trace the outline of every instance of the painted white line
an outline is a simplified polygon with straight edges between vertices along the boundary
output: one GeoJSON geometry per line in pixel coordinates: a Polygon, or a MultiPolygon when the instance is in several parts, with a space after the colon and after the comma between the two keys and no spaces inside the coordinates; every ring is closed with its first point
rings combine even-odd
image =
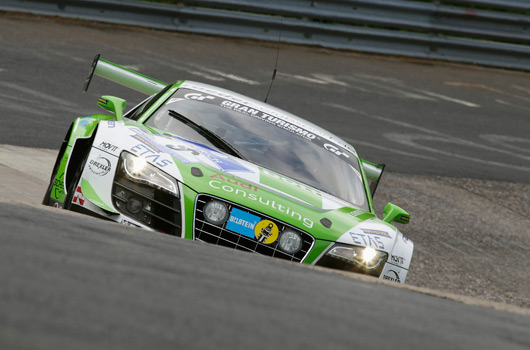
{"type": "MultiPolygon", "coordinates": [[[[521,109],[526,111],[530,111],[530,107],[526,107],[518,105],[499,99],[495,99],[495,103],[496,102],[500,104],[514,108],[516,108],[521,109]]],[[[512,96],[521,99],[525,99],[525,98],[517,96],[512,96]]],[[[530,102],[530,99],[528,99],[529,100],[530,102]]]]}
{"type": "Polygon", "coordinates": [[[368,142],[358,140],[354,140],[350,138],[346,137],[342,137],[342,138],[350,143],[355,147],[356,145],[360,145],[381,150],[385,151],[386,152],[398,154],[403,155],[409,157],[414,157],[429,160],[437,161],[438,159],[433,157],[421,155],[420,154],[403,151],[402,151],[392,148],[385,147],[380,145],[368,142]]]}
{"type": "Polygon", "coordinates": [[[468,107],[472,107],[476,108],[481,106],[474,103],[454,98],[444,95],[408,86],[397,79],[387,78],[383,78],[375,76],[366,75],[361,73],[362,74],[354,74],[353,77],[364,82],[365,83],[377,86],[382,89],[386,89],[403,96],[416,99],[429,99],[427,96],[463,105],[468,107]],[[374,82],[378,80],[383,82],[383,84],[374,82]],[[398,89],[388,86],[390,85],[394,85],[398,89]]]}
{"type": "Polygon", "coordinates": [[[15,84],[10,82],[0,81],[0,85],[4,86],[11,89],[20,91],[24,93],[35,97],[40,98],[48,102],[59,104],[65,106],[73,107],[77,107],[76,105],[66,100],[57,98],[57,97],[35,90],[15,84]]]}
{"type": "Polygon", "coordinates": [[[474,103],[450,97],[440,94],[424,90],[417,90],[429,96],[435,97],[440,99],[470,107],[477,108],[481,106],[474,103]]]}
{"type": "Polygon", "coordinates": [[[279,72],[278,75],[279,76],[286,78],[288,78],[302,81],[307,82],[314,84],[327,85],[330,83],[319,79],[298,75],[294,75],[286,73],[279,72]]]}
{"type": "Polygon", "coordinates": [[[193,71],[187,70],[187,72],[193,75],[198,76],[205,79],[215,81],[225,81],[225,79],[221,77],[210,75],[212,74],[202,73],[204,72],[193,71]]]}
{"type": "Polygon", "coordinates": [[[313,74],[312,74],[315,78],[327,83],[344,87],[348,87],[349,86],[347,83],[340,81],[336,79],[330,75],[315,73],[313,74]]]}
{"type": "Polygon", "coordinates": [[[2,103],[2,107],[8,109],[24,113],[24,115],[33,116],[31,117],[27,117],[17,116],[17,119],[29,119],[34,120],[35,123],[39,124],[49,124],[49,120],[44,120],[32,117],[38,116],[45,117],[50,117],[53,115],[51,114],[35,108],[29,107],[24,104],[16,103],[11,103],[4,100],[2,103]]]}
{"type": "Polygon", "coordinates": [[[496,144],[506,148],[515,150],[516,151],[530,153],[530,139],[506,135],[484,134],[479,135],[480,138],[489,142],[493,144],[496,144]],[[513,145],[516,144],[526,144],[528,145],[513,145]]]}
{"type": "MultiPolygon", "coordinates": [[[[496,93],[500,95],[507,96],[518,99],[521,99],[526,101],[530,101],[530,97],[515,95],[513,93],[509,93],[481,84],[470,83],[462,82],[446,82],[443,84],[450,86],[466,87],[475,88],[481,89],[486,91],[496,93]]],[[[530,90],[516,85],[512,85],[512,88],[525,92],[530,93],[530,90]]]]}
{"type": "Polygon", "coordinates": [[[500,153],[509,155],[527,160],[530,160],[528,156],[515,153],[510,150],[504,150],[470,141],[454,137],[437,131],[394,119],[370,114],[356,109],[341,105],[332,103],[324,103],[323,105],[332,107],[346,111],[350,113],[355,113],[370,118],[383,121],[390,124],[398,125],[403,127],[413,129],[428,134],[435,135],[446,140],[446,142],[451,142],[463,145],[500,153]]]}
{"type": "Polygon", "coordinates": [[[530,89],[516,85],[512,85],[512,89],[513,87],[514,89],[522,91],[527,93],[530,94],[530,89]]]}
{"type": "Polygon", "coordinates": [[[196,69],[201,70],[204,72],[210,73],[224,78],[243,83],[250,85],[260,85],[260,83],[246,78],[229,73],[225,73],[221,71],[213,69],[208,68],[201,66],[193,64],[188,64],[188,66],[190,66],[196,69]]]}
{"type": "Polygon", "coordinates": [[[347,77],[358,83],[352,87],[359,89],[358,85],[359,83],[375,87],[377,89],[370,92],[385,96],[389,95],[400,98],[406,98],[420,100],[432,101],[436,101],[436,99],[423,95],[408,91],[405,91],[398,81],[392,78],[386,78],[361,74],[354,74],[354,75],[347,77]],[[390,86],[390,84],[397,85],[400,87],[396,88],[390,86]],[[385,93],[382,91],[387,91],[390,93],[385,93]]]}
{"type": "Polygon", "coordinates": [[[451,152],[444,151],[438,148],[434,148],[422,145],[415,141],[427,141],[448,142],[452,143],[461,144],[464,142],[458,142],[458,139],[450,139],[443,137],[436,137],[428,135],[420,134],[384,133],[383,137],[391,141],[407,146],[425,151],[465,160],[478,163],[489,165],[530,172],[530,167],[518,166],[494,161],[479,159],[474,157],[470,157],[451,152]]]}

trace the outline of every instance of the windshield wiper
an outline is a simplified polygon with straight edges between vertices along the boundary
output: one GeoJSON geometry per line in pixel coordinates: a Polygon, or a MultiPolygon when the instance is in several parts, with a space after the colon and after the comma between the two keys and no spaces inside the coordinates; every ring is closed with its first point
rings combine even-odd
{"type": "Polygon", "coordinates": [[[246,158],[242,156],[240,152],[227,142],[219,136],[208,129],[196,123],[190,119],[176,111],[172,110],[168,110],[169,115],[185,124],[194,130],[213,144],[213,145],[231,155],[242,159],[247,160],[246,158]]]}

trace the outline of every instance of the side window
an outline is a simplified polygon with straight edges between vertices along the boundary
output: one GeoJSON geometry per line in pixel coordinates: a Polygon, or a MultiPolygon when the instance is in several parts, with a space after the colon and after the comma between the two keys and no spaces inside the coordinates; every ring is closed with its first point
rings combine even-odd
{"type": "Polygon", "coordinates": [[[149,97],[136,106],[124,115],[124,117],[134,120],[137,120],[145,109],[146,105],[154,98],[154,94],[153,96],[149,97]]]}
{"type": "Polygon", "coordinates": [[[148,98],[141,103],[126,114],[125,117],[126,117],[133,120],[137,120],[142,116],[143,112],[149,109],[167,90],[172,87],[172,84],[168,84],[167,86],[155,95],[152,96],[148,98]]]}

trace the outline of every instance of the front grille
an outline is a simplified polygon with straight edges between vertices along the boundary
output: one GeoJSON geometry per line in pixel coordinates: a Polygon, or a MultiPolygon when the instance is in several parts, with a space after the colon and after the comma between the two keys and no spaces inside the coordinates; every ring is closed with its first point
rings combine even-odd
{"type": "Polygon", "coordinates": [[[113,184],[112,195],[113,203],[116,209],[121,213],[129,217],[133,218],[158,231],[173,235],[181,236],[181,208],[180,199],[166,192],[148,185],[134,182],[124,177],[119,170],[113,184]]]}
{"type": "Polygon", "coordinates": [[[263,214],[227,201],[223,199],[205,195],[198,195],[196,203],[194,225],[194,239],[214,244],[241,250],[297,262],[301,262],[306,256],[311,249],[314,243],[314,239],[311,235],[292,226],[288,225],[269,216],[263,214]],[[271,244],[260,243],[257,239],[231,231],[226,228],[228,223],[227,221],[221,225],[215,225],[206,221],[203,214],[203,209],[207,202],[214,199],[219,200],[227,205],[229,212],[234,208],[259,217],[263,220],[269,220],[275,223],[281,232],[287,228],[289,228],[301,234],[303,242],[300,251],[293,254],[289,254],[281,250],[278,245],[278,240],[271,244]]]}

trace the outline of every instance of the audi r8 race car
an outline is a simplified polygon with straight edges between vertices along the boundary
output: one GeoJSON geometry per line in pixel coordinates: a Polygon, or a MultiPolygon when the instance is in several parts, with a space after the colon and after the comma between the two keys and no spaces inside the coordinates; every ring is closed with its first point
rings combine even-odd
{"type": "Polygon", "coordinates": [[[85,86],[86,91],[94,74],[144,93],[149,97],[124,114],[125,100],[111,96],[101,96],[97,104],[113,114],[93,114],[75,119],[65,137],[57,158],[43,204],[80,212],[132,226],[297,262],[362,273],[397,282],[405,282],[413,252],[413,243],[391,223],[408,223],[410,216],[406,211],[391,203],[386,204],[381,220],[374,213],[372,198],[384,167],[361,159],[352,146],[331,133],[303,119],[270,105],[228,90],[192,81],[179,81],[173,84],[166,84],[101,59],[98,54],[95,59],[85,86]]]}

